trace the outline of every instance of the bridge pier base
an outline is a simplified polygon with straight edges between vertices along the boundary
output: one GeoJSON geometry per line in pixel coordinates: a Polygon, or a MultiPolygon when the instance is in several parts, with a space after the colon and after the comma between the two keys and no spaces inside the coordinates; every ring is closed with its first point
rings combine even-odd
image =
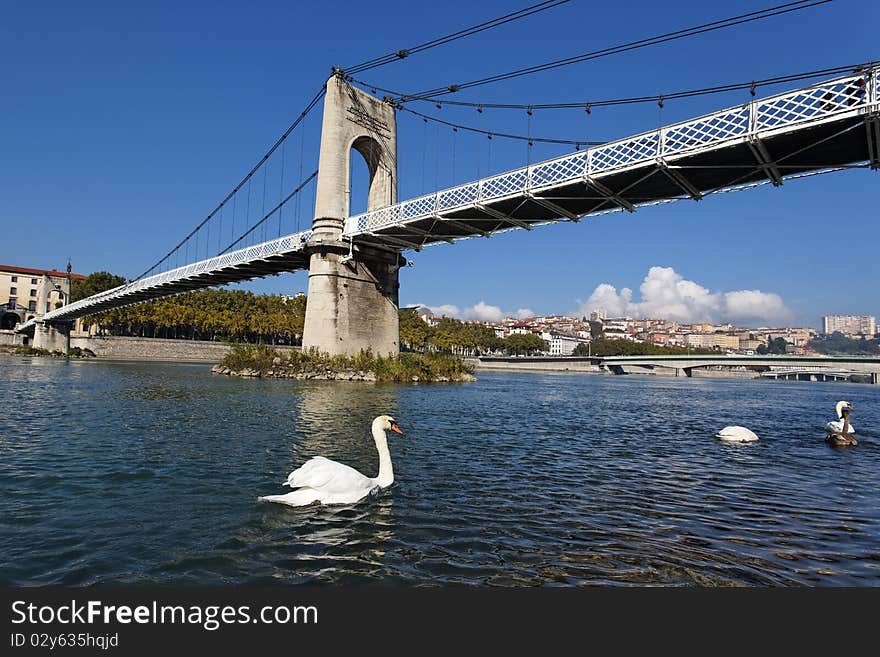
{"type": "Polygon", "coordinates": [[[875,385],[876,385],[880,384],[880,373],[874,372],[875,373],[871,373],[871,383],[875,385]]]}
{"type": "Polygon", "coordinates": [[[33,342],[33,347],[36,348],[54,352],[60,352],[64,354],[68,354],[70,349],[70,333],[73,326],[73,322],[45,322],[41,320],[37,320],[35,326],[35,330],[33,342]]]}
{"type": "Polygon", "coordinates": [[[311,246],[308,295],[303,340],[303,350],[315,349],[321,353],[355,355],[370,348],[375,355],[395,355],[399,354],[398,270],[405,261],[398,253],[359,249],[349,259],[348,246],[339,242],[311,246]]]}

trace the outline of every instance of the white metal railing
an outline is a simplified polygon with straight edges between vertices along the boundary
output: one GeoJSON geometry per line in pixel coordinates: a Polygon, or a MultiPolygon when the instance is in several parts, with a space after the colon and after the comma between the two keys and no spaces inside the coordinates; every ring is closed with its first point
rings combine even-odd
{"type": "MultiPolygon", "coordinates": [[[[231,267],[261,260],[270,256],[295,252],[303,249],[311,234],[312,230],[306,230],[179,267],[148,277],[136,280],[67,305],[42,316],[43,320],[58,320],[73,316],[82,316],[82,311],[105,302],[126,297],[143,290],[152,289],[182,281],[213,272],[220,272],[231,267]]],[[[34,319],[18,327],[23,330],[33,325],[34,319]]]]}
{"type": "Polygon", "coordinates": [[[409,200],[377,210],[350,217],[346,220],[344,235],[354,236],[379,229],[506,197],[521,195],[529,191],[567,183],[588,177],[602,175],[676,155],[715,148],[733,141],[758,136],[762,133],[830,119],[852,111],[871,109],[878,111],[879,66],[865,71],[817,83],[806,87],[751,101],[745,104],[567,155],[409,200]]]}

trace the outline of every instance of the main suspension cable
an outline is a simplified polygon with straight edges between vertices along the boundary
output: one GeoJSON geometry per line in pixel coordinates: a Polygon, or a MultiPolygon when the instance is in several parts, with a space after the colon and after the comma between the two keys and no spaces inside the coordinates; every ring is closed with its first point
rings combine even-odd
{"type": "Polygon", "coordinates": [[[279,138],[258,162],[232,190],[225,197],[206,218],[201,221],[191,232],[157,262],[133,280],[139,280],[162,265],[174,252],[182,246],[200,230],[230,199],[234,197],[244,184],[249,182],[254,174],[260,169],[275,151],[320,101],[326,92],[326,85],[322,85],[321,89],[317,92],[305,108],[296,119],[279,138]]]}
{"type": "Polygon", "coordinates": [[[625,52],[739,25],[793,12],[829,3],[834,0],[797,0],[768,8],[702,24],[582,54],[466,82],[436,88],[401,98],[403,100],[433,98],[465,89],[557,68],[569,65],[625,52]]]}
{"type": "Polygon", "coordinates": [[[267,213],[257,222],[238,238],[222,250],[218,255],[222,255],[241,242],[255,230],[266,222],[275,212],[280,210],[285,204],[300,193],[310,182],[316,178],[318,171],[316,170],[296,188],[267,213]]]}
{"type": "Polygon", "coordinates": [[[407,58],[408,56],[476,34],[567,3],[571,0],[546,0],[529,6],[520,10],[508,13],[498,17],[444,36],[436,38],[418,45],[392,52],[344,69],[346,73],[355,74],[407,58]]]}
{"type": "Polygon", "coordinates": [[[405,106],[398,106],[398,109],[412,114],[424,120],[447,126],[454,130],[461,130],[488,136],[490,139],[496,137],[516,140],[528,142],[571,145],[582,146],[594,146],[606,143],[602,141],[591,141],[541,137],[532,136],[493,131],[462,124],[456,123],[417,111],[405,106]]]}
{"type": "MultiPolygon", "coordinates": [[[[662,94],[664,100],[702,96],[747,89],[751,91],[761,87],[800,81],[848,73],[873,67],[874,63],[868,62],[833,67],[766,78],[662,94]]],[[[595,100],[573,101],[554,103],[495,103],[475,101],[459,101],[448,99],[442,100],[442,105],[480,109],[521,110],[578,109],[657,102],[659,95],[644,95],[640,96],[595,100]]],[[[399,107],[403,103],[414,101],[436,103],[434,99],[414,96],[372,85],[360,80],[349,80],[361,86],[372,88],[394,96],[393,100],[399,107]]]]}

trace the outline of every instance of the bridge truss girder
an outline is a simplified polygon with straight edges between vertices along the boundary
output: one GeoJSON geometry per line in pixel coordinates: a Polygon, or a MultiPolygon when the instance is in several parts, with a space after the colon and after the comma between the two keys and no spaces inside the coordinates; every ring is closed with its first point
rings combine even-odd
{"type": "Polygon", "coordinates": [[[357,241],[397,243],[403,249],[406,242],[419,249],[432,243],[447,242],[559,222],[686,199],[699,200],[713,194],[745,189],[769,183],[779,187],[784,180],[851,168],[878,167],[880,144],[878,81],[879,66],[870,70],[829,80],[666,127],[518,169],[349,218],[344,235],[357,241]]]}

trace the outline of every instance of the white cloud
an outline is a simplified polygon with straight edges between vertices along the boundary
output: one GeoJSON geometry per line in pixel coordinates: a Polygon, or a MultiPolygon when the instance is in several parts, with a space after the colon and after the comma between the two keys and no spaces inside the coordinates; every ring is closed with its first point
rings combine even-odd
{"type": "Polygon", "coordinates": [[[792,319],[793,314],[785,305],[780,296],[774,293],[767,293],[756,290],[744,290],[725,293],[724,298],[724,304],[728,315],[740,321],[747,322],[762,321],[769,324],[782,324],[792,319]]]}
{"type": "Polygon", "coordinates": [[[429,309],[433,315],[437,316],[458,317],[461,315],[461,311],[457,306],[448,304],[437,306],[430,306],[426,304],[416,304],[419,306],[424,307],[429,309]]]}
{"type": "Polygon", "coordinates": [[[604,309],[607,316],[628,316],[648,318],[662,318],[683,323],[708,322],[755,323],[778,324],[792,319],[792,314],[778,294],[763,292],[759,290],[745,290],[713,293],[696,282],[685,279],[672,268],[655,266],[650,269],[640,287],[641,301],[633,301],[632,289],[622,288],[619,293],[615,287],[607,283],[598,284],[589,298],[577,311],[583,316],[599,308],[604,309]]]}
{"type": "Polygon", "coordinates": [[[416,304],[429,309],[436,316],[444,316],[468,320],[486,322],[497,322],[506,317],[513,316],[522,319],[536,315],[531,309],[525,308],[518,309],[514,312],[505,312],[498,306],[491,305],[482,300],[473,306],[462,309],[456,305],[448,304],[436,306],[432,306],[425,304],[416,304]]]}
{"type": "Polygon", "coordinates": [[[481,301],[470,308],[465,309],[462,315],[464,319],[474,320],[486,322],[497,322],[504,318],[504,314],[500,307],[486,304],[484,301],[481,301]]]}

